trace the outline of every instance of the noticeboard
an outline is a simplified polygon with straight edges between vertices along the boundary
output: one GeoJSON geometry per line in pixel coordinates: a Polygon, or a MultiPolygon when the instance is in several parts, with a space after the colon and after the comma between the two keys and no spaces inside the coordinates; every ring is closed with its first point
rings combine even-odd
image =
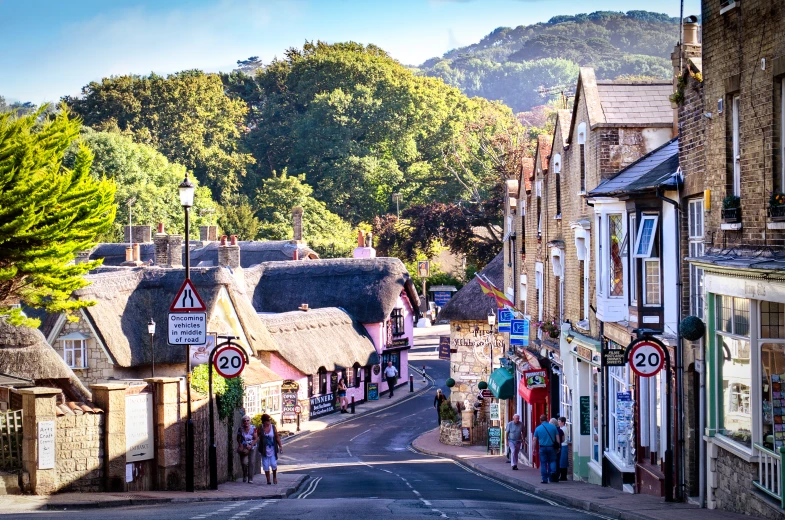
{"type": "Polygon", "coordinates": [[[434,291],[433,293],[434,301],[438,307],[442,307],[448,303],[452,295],[452,293],[448,291],[434,291]]]}
{"type": "Polygon", "coordinates": [[[153,395],[149,393],[125,396],[126,453],[126,463],[154,459],[153,434],[153,395]]]}
{"type": "Polygon", "coordinates": [[[471,442],[471,431],[469,427],[463,427],[461,430],[462,438],[462,442],[467,443],[471,442]]]}
{"type": "Polygon", "coordinates": [[[591,435],[591,424],[590,401],[590,396],[580,396],[580,435],[591,435]]]}
{"type": "Polygon", "coordinates": [[[625,350],[621,349],[604,349],[602,352],[602,366],[609,366],[607,367],[616,366],[625,366],[625,350]]]}
{"type": "Polygon", "coordinates": [[[441,360],[450,360],[450,336],[440,336],[440,340],[438,350],[438,358],[441,360]]]}
{"type": "Polygon", "coordinates": [[[335,412],[334,400],[335,398],[333,392],[319,396],[310,398],[310,417],[311,419],[335,412]]]}
{"type": "Polygon", "coordinates": [[[487,447],[488,451],[496,450],[500,450],[501,446],[501,427],[488,427],[488,442],[487,447]]]}
{"type": "Polygon", "coordinates": [[[379,400],[378,383],[368,383],[368,399],[369,401],[374,400],[379,400]]]}

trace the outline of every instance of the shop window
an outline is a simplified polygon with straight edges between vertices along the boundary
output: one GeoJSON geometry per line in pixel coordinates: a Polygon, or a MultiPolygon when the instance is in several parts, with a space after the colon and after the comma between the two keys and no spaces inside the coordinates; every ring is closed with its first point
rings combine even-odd
{"type": "Polygon", "coordinates": [[[745,446],[750,447],[752,442],[752,416],[750,406],[750,392],[752,375],[749,340],[731,337],[724,334],[717,334],[717,341],[721,358],[722,400],[722,411],[720,425],[720,433],[745,446]]]}
{"type": "Polygon", "coordinates": [[[760,338],[785,339],[785,304],[762,301],[760,304],[760,338]]]}
{"type": "MultiPolygon", "coordinates": [[[[704,222],[703,199],[689,200],[688,207],[688,225],[689,247],[689,256],[694,258],[703,256],[705,248],[704,243],[704,222]]],[[[699,318],[704,319],[704,271],[692,264],[690,266],[690,313],[699,318]]]]}
{"type": "Polygon", "coordinates": [[[394,367],[398,370],[399,378],[401,373],[400,360],[400,353],[396,351],[394,352],[386,352],[382,354],[382,371],[387,367],[388,362],[392,361],[394,367]]]}
{"type": "Polygon", "coordinates": [[[567,377],[562,376],[560,390],[560,398],[561,414],[566,418],[565,434],[568,443],[572,442],[572,422],[573,402],[572,391],[567,381],[567,377]]]}
{"type": "Polygon", "coordinates": [[[765,343],[761,345],[762,387],[762,413],[761,418],[762,422],[761,437],[764,447],[773,451],[777,451],[785,445],[785,385],[785,343],[765,343]]]}
{"type": "MultiPolygon", "coordinates": [[[[609,367],[609,405],[609,444],[606,451],[618,463],[625,466],[631,466],[633,462],[634,441],[632,393],[630,387],[630,376],[628,367],[609,367]]],[[[614,344],[614,348],[622,348],[614,344]]]]}
{"type": "Polygon", "coordinates": [[[750,302],[746,299],[720,295],[716,295],[716,330],[739,336],[749,336],[749,308],[750,302]]]}
{"type": "Polygon", "coordinates": [[[591,437],[591,456],[592,460],[598,463],[600,462],[601,442],[601,425],[602,425],[600,413],[601,407],[601,389],[600,370],[596,367],[592,367],[591,383],[592,387],[591,396],[591,420],[592,424],[591,437]]]}
{"type": "Polygon", "coordinates": [[[404,320],[403,309],[399,308],[394,308],[391,314],[391,319],[392,333],[394,337],[401,336],[405,334],[405,324],[404,320]]]}
{"type": "Polygon", "coordinates": [[[263,386],[260,390],[260,405],[263,413],[277,413],[281,411],[281,386],[263,386]]]}
{"type": "Polygon", "coordinates": [[[621,252],[621,247],[623,239],[623,222],[621,214],[610,214],[608,217],[608,249],[609,261],[608,265],[609,271],[609,296],[614,297],[619,297],[623,295],[624,289],[624,281],[623,264],[621,252]]]}

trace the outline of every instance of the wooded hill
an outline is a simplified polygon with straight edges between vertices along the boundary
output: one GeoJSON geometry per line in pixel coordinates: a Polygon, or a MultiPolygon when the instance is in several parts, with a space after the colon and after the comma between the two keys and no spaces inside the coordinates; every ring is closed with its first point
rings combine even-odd
{"type": "Polygon", "coordinates": [[[420,74],[442,78],[445,82],[459,88],[467,95],[502,101],[516,112],[528,111],[533,107],[544,104],[563,89],[569,91],[577,78],[579,66],[593,66],[598,79],[615,79],[629,77],[642,77],[668,79],[673,75],[669,56],[679,38],[679,19],[662,14],[645,11],[614,12],[599,11],[594,13],[552,17],[548,22],[525,26],[497,28],[477,43],[450,51],[441,58],[429,59],[418,68],[420,74]]]}

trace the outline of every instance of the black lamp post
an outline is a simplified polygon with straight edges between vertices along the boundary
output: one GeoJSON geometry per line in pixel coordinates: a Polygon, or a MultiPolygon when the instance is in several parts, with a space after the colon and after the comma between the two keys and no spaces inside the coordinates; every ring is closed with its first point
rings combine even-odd
{"type": "Polygon", "coordinates": [[[156,328],[156,324],[151,317],[149,321],[147,326],[150,337],[150,341],[151,355],[152,365],[151,376],[155,378],[155,360],[154,337],[156,328]]]}
{"type": "MultiPolygon", "coordinates": [[[[192,419],[191,394],[190,383],[191,378],[190,345],[185,345],[187,406],[186,441],[185,445],[186,457],[186,491],[190,492],[194,492],[194,427],[192,419]]],[[[186,177],[178,187],[180,197],[180,201],[185,213],[185,276],[186,280],[190,280],[190,250],[189,246],[190,232],[190,220],[189,222],[190,209],[193,205],[195,186],[189,179],[186,172],[186,177]]]]}

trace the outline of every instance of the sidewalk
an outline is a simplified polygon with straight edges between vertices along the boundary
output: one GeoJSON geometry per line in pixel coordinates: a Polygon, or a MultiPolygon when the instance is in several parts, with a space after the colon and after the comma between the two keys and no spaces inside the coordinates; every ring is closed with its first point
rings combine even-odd
{"type": "Polygon", "coordinates": [[[201,490],[191,493],[183,491],[157,491],[110,493],[65,493],[48,496],[16,495],[0,496],[0,509],[4,514],[28,512],[38,510],[73,510],[120,507],[174,503],[204,502],[213,501],[235,501],[285,498],[294,493],[306,479],[308,475],[289,473],[278,473],[278,485],[267,486],[264,475],[256,475],[253,484],[239,482],[227,482],[220,485],[218,490],[201,490]]]}
{"type": "Polygon", "coordinates": [[[372,401],[366,401],[361,404],[356,404],[355,414],[348,413],[344,414],[337,412],[309,421],[303,421],[300,425],[300,432],[296,432],[296,424],[288,423],[280,426],[280,432],[286,431],[290,433],[282,440],[285,444],[291,440],[313,432],[320,431],[331,426],[345,422],[357,417],[386,408],[391,405],[399,403],[428,389],[431,384],[430,378],[426,378],[424,383],[420,370],[409,364],[410,374],[414,374],[414,393],[409,393],[409,381],[404,385],[395,388],[393,397],[389,398],[387,393],[380,395],[378,400],[372,401]]]}
{"type": "Polygon", "coordinates": [[[539,469],[519,465],[520,471],[512,471],[504,456],[486,454],[486,449],[481,446],[469,446],[463,447],[443,445],[439,441],[439,431],[435,429],[420,436],[412,443],[414,448],[423,453],[453,459],[480,473],[547,499],[576,508],[626,520],[671,520],[677,517],[681,520],[751,520],[749,516],[714,510],[702,509],[694,505],[683,503],[665,503],[663,499],[647,495],[631,494],[609,488],[574,481],[545,484],[541,484],[539,469]]]}

